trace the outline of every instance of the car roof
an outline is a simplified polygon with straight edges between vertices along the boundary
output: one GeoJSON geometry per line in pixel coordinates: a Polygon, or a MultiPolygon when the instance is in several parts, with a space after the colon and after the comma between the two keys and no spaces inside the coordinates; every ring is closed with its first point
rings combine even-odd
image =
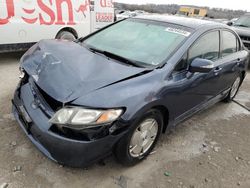
{"type": "Polygon", "coordinates": [[[219,23],[212,21],[204,20],[196,18],[192,18],[180,16],[168,15],[139,15],[141,16],[137,16],[134,18],[143,19],[157,21],[158,21],[175,24],[190,28],[195,29],[197,29],[201,27],[202,26],[208,26],[210,25],[214,27],[216,26],[221,27],[226,27],[226,25],[221,23],[219,23]]]}

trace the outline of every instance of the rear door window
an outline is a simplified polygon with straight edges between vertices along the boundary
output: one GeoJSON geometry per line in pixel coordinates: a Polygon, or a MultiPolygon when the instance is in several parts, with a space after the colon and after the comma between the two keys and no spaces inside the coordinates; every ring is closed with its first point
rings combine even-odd
{"type": "Polygon", "coordinates": [[[231,33],[233,32],[227,31],[222,31],[222,57],[224,57],[234,53],[237,52],[238,40],[235,35],[235,34],[231,33]]]}

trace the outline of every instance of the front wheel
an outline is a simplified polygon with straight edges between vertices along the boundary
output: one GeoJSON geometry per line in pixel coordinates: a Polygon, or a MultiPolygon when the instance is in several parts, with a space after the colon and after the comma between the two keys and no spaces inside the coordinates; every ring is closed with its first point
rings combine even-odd
{"type": "Polygon", "coordinates": [[[242,77],[239,75],[234,82],[232,86],[230,91],[224,101],[226,102],[230,102],[234,99],[237,94],[240,87],[242,81],[242,77]]]}
{"type": "Polygon", "coordinates": [[[146,158],[150,153],[154,147],[159,138],[163,125],[163,120],[162,113],[159,111],[154,109],[149,111],[133,126],[133,127],[118,143],[115,149],[115,154],[119,162],[120,162],[125,165],[129,165],[130,166],[135,164],[146,158]]]}

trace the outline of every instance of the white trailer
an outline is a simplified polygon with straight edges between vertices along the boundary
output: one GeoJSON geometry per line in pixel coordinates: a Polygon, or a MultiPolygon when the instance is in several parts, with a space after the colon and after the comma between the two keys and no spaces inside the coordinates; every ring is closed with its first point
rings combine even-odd
{"type": "Polygon", "coordinates": [[[113,0],[0,0],[0,52],[14,51],[27,49],[28,47],[42,39],[64,39],[73,40],[86,35],[114,22],[114,11],[113,0]]]}

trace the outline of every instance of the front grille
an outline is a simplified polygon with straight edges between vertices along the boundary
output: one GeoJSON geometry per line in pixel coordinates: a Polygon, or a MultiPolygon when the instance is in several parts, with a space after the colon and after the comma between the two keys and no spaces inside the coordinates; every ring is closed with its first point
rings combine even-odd
{"type": "Polygon", "coordinates": [[[37,88],[39,92],[42,97],[51,108],[52,110],[56,111],[61,108],[63,107],[63,103],[56,100],[50,96],[44,91],[36,84],[36,88],[37,88]]]}
{"type": "Polygon", "coordinates": [[[240,36],[241,40],[242,39],[244,46],[250,50],[250,36],[240,36]]]}

